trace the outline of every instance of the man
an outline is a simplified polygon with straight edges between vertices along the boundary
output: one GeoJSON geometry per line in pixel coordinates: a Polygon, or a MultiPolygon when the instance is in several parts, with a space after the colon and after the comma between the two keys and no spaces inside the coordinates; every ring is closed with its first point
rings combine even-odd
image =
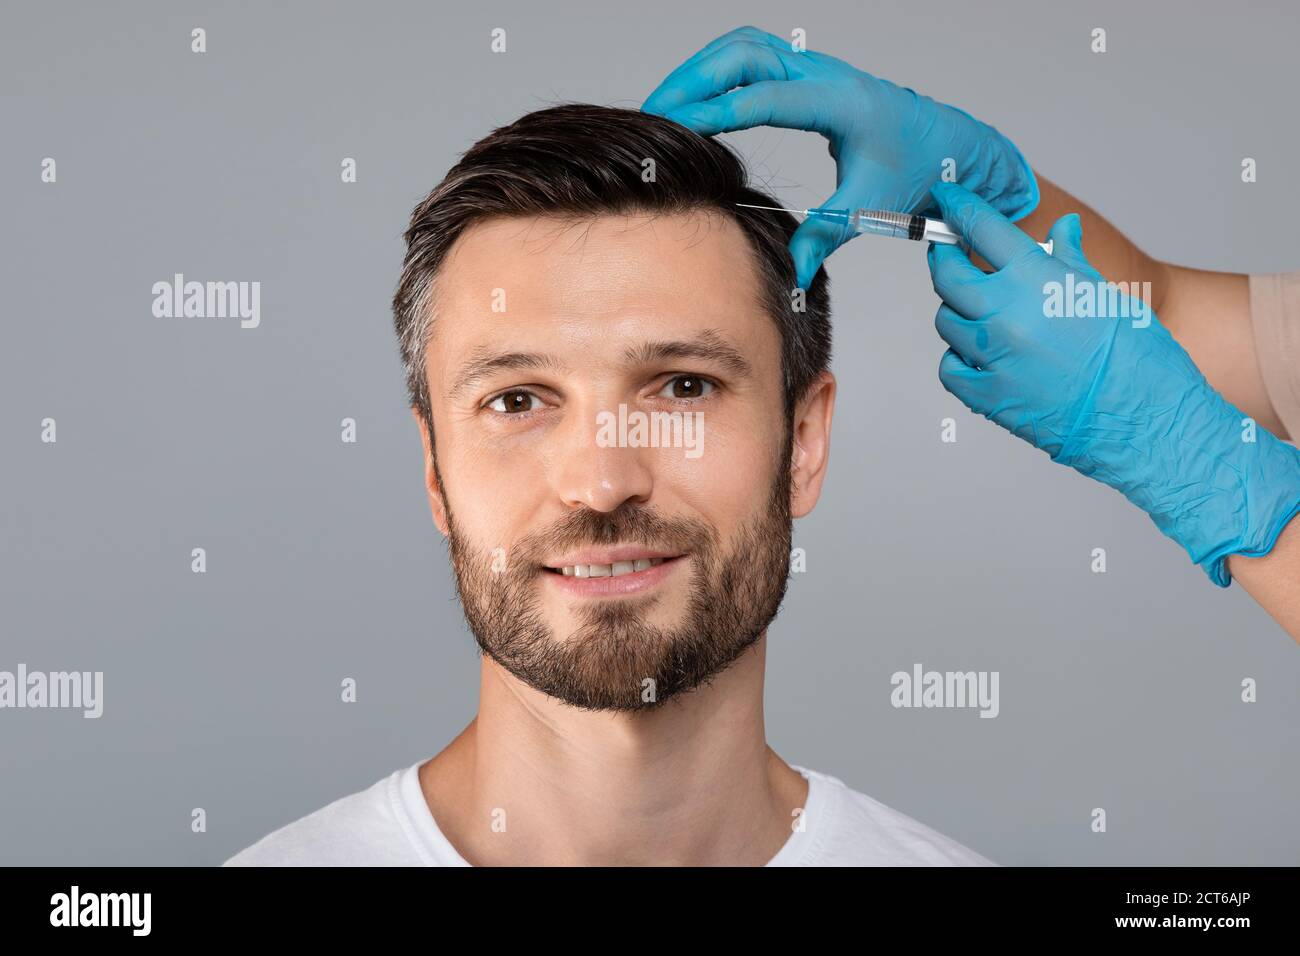
{"type": "MultiPolygon", "coordinates": [[[[969,114],[752,27],[741,27],[713,40],[669,74],[642,107],[707,135],[765,125],[814,131],[826,138],[837,164],[837,189],[822,207],[879,208],[942,217],[995,272],[987,276],[955,247],[931,247],[929,263],[942,302],[935,327],[949,347],[938,365],[941,384],[968,406],[1065,464],[1118,490],[1145,512],[1221,588],[1235,580],[1300,643],[1300,452],[1284,439],[1300,437],[1300,273],[1247,276],[1182,268],[1148,258],[1105,220],[1035,174],[1015,144],[969,114]],[[1065,289],[1080,291],[1078,308],[1061,309],[1065,289]],[[1046,235],[1055,243],[1051,257],[1028,238],[1046,235]]],[[[823,260],[852,236],[814,218],[804,222],[790,243],[800,285],[810,282],[823,260]]]]}
{"type": "Polygon", "coordinates": [[[643,112],[573,105],[533,112],[475,145],[413,213],[394,311],[413,412],[424,442],[428,496],[434,521],[447,538],[462,606],[482,653],[479,714],[445,750],[276,831],[226,862],[232,865],[320,864],[473,865],[991,865],[989,860],[830,776],[781,760],[764,741],[763,684],[767,628],[777,613],[789,573],[791,520],[813,510],[826,472],[834,398],[826,273],[792,298],[796,277],[787,247],[797,225],[791,216],[748,215],[734,204],[774,205],[770,197],[748,187],[742,163],[721,144],[643,112]]]}

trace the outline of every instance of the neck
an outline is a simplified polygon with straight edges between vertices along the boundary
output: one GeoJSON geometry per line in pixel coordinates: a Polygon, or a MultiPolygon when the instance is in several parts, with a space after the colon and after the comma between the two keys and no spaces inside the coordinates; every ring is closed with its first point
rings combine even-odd
{"type": "Polygon", "coordinates": [[[479,714],[447,748],[420,767],[420,783],[438,826],[465,859],[473,865],[675,865],[764,865],[790,837],[794,809],[804,805],[808,783],[767,747],[762,717],[766,634],[711,683],[642,713],[580,711],[530,689],[486,656],[482,660],[479,714]]]}

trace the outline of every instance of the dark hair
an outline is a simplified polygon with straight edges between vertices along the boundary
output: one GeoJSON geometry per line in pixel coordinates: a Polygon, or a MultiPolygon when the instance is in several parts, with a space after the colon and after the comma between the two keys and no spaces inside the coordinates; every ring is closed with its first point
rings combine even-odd
{"type": "Polygon", "coordinates": [[[820,267],[806,295],[803,312],[793,311],[790,295],[798,280],[787,246],[798,223],[790,213],[738,209],[734,203],[777,206],[771,196],[749,187],[743,160],[722,142],[701,136],[672,121],[636,110],[570,103],[529,113],[476,142],[413,212],[405,237],[407,251],[392,307],[411,403],[433,428],[423,355],[434,319],[431,292],[436,274],[455,241],[470,224],[496,216],[556,215],[578,217],[641,211],[686,212],[703,209],[718,211],[736,221],[751,242],[764,288],[759,291],[781,333],[786,419],[814,379],[830,361],[829,281],[820,267]],[[642,179],[648,160],[653,160],[653,181],[642,179]]]}

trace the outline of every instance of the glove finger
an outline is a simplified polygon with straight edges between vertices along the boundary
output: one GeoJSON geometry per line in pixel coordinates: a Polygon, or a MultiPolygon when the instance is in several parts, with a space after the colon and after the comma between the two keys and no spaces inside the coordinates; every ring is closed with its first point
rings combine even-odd
{"type": "Polygon", "coordinates": [[[985,368],[991,358],[989,347],[989,327],[987,321],[966,318],[952,309],[946,304],[942,304],[936,313],[935,326],[937,333],[969,367],[985,368]]]}
{"type": "Polygon", "coordinates": [[[931,192],[939,206],[944,221],[964,238],[976,252],[997,269],[1001,269],[1019,256],[1047,255],[1029,235],[1020,229],[983,199],[957,184],[940,181],[931,187],[931,192]]]}
{"type": "Polygon", "coordinates": [[[965,405],[980,414],[985,414],[985,395],[989,373],[973,367],[966,363],[958,353],[949,347],[940,360],[938,372],[940,381],[944,388],[960,400],[965,405]]]}
{"type": "Polygon", "coordinates": [[[642,107],[643,111],[666,116],[687,105],[699,103],[740,86],[762,80],[785,80],[787,73],[781,58],[781,51],[771,44],[750,39],[739,39],[725,43],[708,52],[699,54],[676,69],[647,99],[642,107]]]}
{"type": "Polygon", "coordinates": [[[824,107],[825,92],[812,83],[766,78],[764,71],[754,70],[739,88],[700,102],[691,102],[669,110],[664,116],[705,136],[762,126],[812,131],[830,137],[830,119],[824,107]]]}
{"type": "Polygon", "coordinates": [[[988,312],[986,289],[989,277],[974,265],[960,248],[950,245],[932,244],[927,254],[927,259],[935,292],[957,312],[969,318],[980,318],[988,312]]]}
{"type": "Polygon", "coordinates": [[[680,76],[700,61],[725,46],[738,42],[751,42],[775,47],[782,46],[789,48],[789,43],[771,34],[752,26],[742,26],[719,36],[694,53],[675,68],[647,98],[641,107],[643,111],[661,115],[673,108],[687,102],[677,81],[680,76]]]}
{"type": "Polygon", "coordinates": [[[1083,252],[1081,220],[1077,213],[1070,213],[1057,220],[1049,232],[1049,238],[1053,243],[1053,256],[1061,260],[1075,270],[1090,273],[1095,271],[1083,252]]]}
{"type": "MultiPolygon", "coordinates": [[[[838,223],[817,217],[808,217],[800,225],[792,236],[789,245],[791,256],[794,262],[799,286],[807,290],[822,262],[840,247],[858,235],[845,223],[838,223]]],[[[841,209],[853,209],[863,206],[867,194],[862,182],[845,182],[818,208],[841,209]]]]}

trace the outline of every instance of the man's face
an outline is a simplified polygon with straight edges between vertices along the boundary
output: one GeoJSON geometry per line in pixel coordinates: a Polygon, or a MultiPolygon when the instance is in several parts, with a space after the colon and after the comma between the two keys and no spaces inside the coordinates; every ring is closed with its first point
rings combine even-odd
{"type": "Polygon", "coordinates": [[[437,468],[427,476],[435,520],[449,539],[458,589],[468,621],[482,649],[517,678],[545,693],[589,710],[633,710],[653,706],[716,675],[762,635],[785,593],[790,545],[790,432],[783,406],[780,336],[759,299],[759,280],[745,236],[735,223],[719,215],[611,215],[576,223],[547,218],[497,218],[474,225],[458,239],[438,278],[435,326],[426,354],[437,468]]]}

